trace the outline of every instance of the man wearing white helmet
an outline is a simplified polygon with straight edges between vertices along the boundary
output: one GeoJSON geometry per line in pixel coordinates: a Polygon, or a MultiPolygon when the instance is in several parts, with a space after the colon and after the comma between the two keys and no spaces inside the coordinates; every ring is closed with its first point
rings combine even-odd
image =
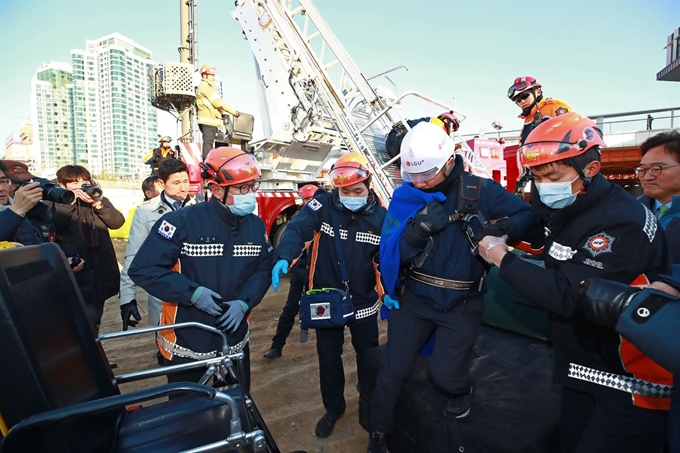
{"type": "Polygon", "coordinates": [[[477,231],[475,237],[508,235],[511,240],[519,240],[534,223],[529,205],[511,194],[493,180],[477,178],[464,171],[463,159],[454,153],[454,143],[441,127],[425,122],[416,125],[405,137],[401,146],[401,172],[404,184],[395,191],[382,230],[380,261],[383,266],[390,262],[400,263],[402,282],[397,282],[395,270],[382,269],[387,293],[383,303],[390,308],[386,351],[380,366],[372,402],[370,420],[371,429],[368,453],[387,452],[386,434],[392,431],[394,423],[394,411],[402,386],[411,373],[416,356],[432,334],[437,335],[429,365],[430,377],[435,389],[447,398],[444,412],[445,416],[460,418],[467,416],[470,410],[472,387],[469,370],[473,356],[472,348],[476,341],[483,307],[483,279],[487,269],[483,261],[471,252],[471,243],[459,220],[450,220],[450,215],[463,210],[459,192],[461,186],[476,193],[477,212],[486,219],[498,219],[493,225],[483,224],[474,217],[469,226],[477,231]]]}

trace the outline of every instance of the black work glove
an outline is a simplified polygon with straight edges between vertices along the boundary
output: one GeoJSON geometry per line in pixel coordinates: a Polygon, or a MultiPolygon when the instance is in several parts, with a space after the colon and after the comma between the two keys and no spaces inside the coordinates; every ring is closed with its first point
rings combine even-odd
{"type": "Polygon", "coordinates": [[[634,296],[642,290],[638,287],[634,287],[618,282],[596,278],[592,278],[581,283],[581,287],[579,301],[586,318],[593,323],[605,326],[614,327],[617,323],[621,314],[630,303],[634,296]]]}
{"type": "Polygon", "coordinates": [[[136,327],[139,321],[141,321],[141,316],[139,313],[136,300],[133,300],[128,303],[124,304],[120,306],[121,315],[123,326],[123,331],[128,330],[128,326],[132,327],[136,327]],[[134,319],[134,320],[130,318],[131,315],[134,319]]]}
{"type": "Polygon", "coordinates": [[[413,219],[409,219],[408,223],[404,230],[403,237],[409,245],[416,247],[423,246],[429,238],[445,229],[449,223],[449,216],[446,212],[443,203],[436,201],[431,201],[417,212],[413,219]]]}
{"type": "Polygon", "coordinates": [[[507,235],[510,241],[515,240],[517,235],[517,229],[515,224],[507,218],[502,218],[493,223],[488,222],[483,226],[473,220],[473,227],[475,232],[473,239],[478,242],[485,236],[491,236],[500,237],[504,235],[507,235]]]}

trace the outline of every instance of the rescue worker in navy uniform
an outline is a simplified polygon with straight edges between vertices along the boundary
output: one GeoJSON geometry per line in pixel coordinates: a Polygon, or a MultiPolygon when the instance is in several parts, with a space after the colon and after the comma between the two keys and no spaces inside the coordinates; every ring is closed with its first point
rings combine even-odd
{"type": "MultiPolygon", "coordinates": [[[[286,303],[279,317],[275,335],[272,339],[271,347],[263,356],[264,358],[273,359],[281,357],[283,348],[292,329],[296,318],[300,310],[300,300],[306,285],[305,281],[309,272],[309,257],[308,250],[306,249],[291,270],[289,291],[286,303]]],[[[306,184],[299,190],[303,203],[301,209],[312,200],[318,186],[311,184],[306,184]]],[[[299,211],[294,215],[298,215],[299,211]]]]}
{"type": "MultiPolygon", "coordinates": [[[[203,176],[213,195],[209,201],[167,213],[157,221],[131,263],[128,274],[136,284],[162,300],[161,325],[193,321],[217,327],[227,334],[231,353],[243,350],[246,358],[237,366],[240,381],[247,393],[250,383],[249,348],[249,313],[261,300],[269,288],[272,265],[273,248],[266,233],[264,222],[253,213],[256,206],[255,193],[259,187],[260,170],[253,156],[235,148],[220,147],[210,151],[203,165],[203,176]]],[[[221,345],[221,340],[210,332],[186,328],[162,331],[157,334],[157,344],[168,364],[172,365],[215,356],[221,345]]],[[[198,381],[206,370],[194,369],[186,372],[168,375],[168,382],[198,381]]]]}
{"type": "Polygon", "coordinates": [[[540,124],[529,136],[518,152],[520,163],[531,171],[534,181],[532,189],[532,208],[545,228],[544,267],[537,266],[508,251],[504,238],[487,236],[480,241],[480,255],[499,268],[499,275],[524,297],[549,311],[551,316],[551,335],[556,357],[554,379],[562,386],[560,440],[561,452],[659,452],[663,449],[673,376],[609,327],[598,326],[585,318],[578,302],[580,283],[588,278],[597,277],[629,284],[657,280],[658,274],[670,274],[670,260],[666,240],[654,214],[620,187],[609,182],[600,173],[600,151],[605,145],[602,135],[593,121],[575,112],[570,112],[540,124]]]}
{"type": "MultiPolygon", "coordinates": [[[[379,251],[380,231],[385,215],[385,210],[376,194],[370,187],[371,176],[366,158],[356,151],[340,156],[328,174],[335,189],[331,192],[319,188],[312,201],[306,205],[290,223],[275,251],[276,263],[272,272],[273,289],[278,290],[280,277],[299,256],[306,246],[310,247],[310,260],[308,278],[308,289],[323,288],[344,288],[336,246],[331,210],[335,210],[340,224],[335,226],[339,229],[349,281],[349,291],[352,296],[356,319],[348,323],[356,356],[358,375],[362,374],[361,362],[366,351],[379,345],[377,317],[383,290],[377,263],[379,251]]],[[[345,413],[346,403],[343,395],[345,383],[342,355],[345,328],[316,329],[321,395],[326,412],[316,425],[315,436],[322,438],[330,437],[336,422],[345,413]]]]}
{"type": "MultiPolygon", "coordinates": [[[[432,381],[436,389],[448,399],[445,408],[445,416],[460,418],[467,416],[470,410],[472,387],[470,370],[483,307],[482,286],[486,268],[484,262],[472,254],[470,241],[459,222],[450,223],[449,216],[459,210],[459,190],[465,170],[462,158],[454,154],[454,141],[439,127],[431,123],[421,122],[408,132],[401,145],[401,173],[404,183],[393,195],[382,232],[385,241],[386,227],[395,217],[394,212],[415,199],[422,200],[411,217],[398,219],[402,226],[401,234],[391,234],[388,241],[397,241],[398,256],[390,256],[381,249],[380,261],[398,260],[403,268],[412,268],[409,278],[405,281],[403,294],[397,299],[388,285],[384,303],[389,309],[388,342],[378,373],[370,414],[371,432],[369,438],[368,453],[387,452],[385,434],[392,431],[394,424],[394,411],[403,385],[411,373],[417,355],[432,333],[436,332],[434,350],[429,365],[432,381]]],[[[476,178],[479,184],[478,211],[487,219],[501,219],[487,233],[508,234],[517,241],[535,223],[529,205],[511,194],[491,179],[476,178]]]]}

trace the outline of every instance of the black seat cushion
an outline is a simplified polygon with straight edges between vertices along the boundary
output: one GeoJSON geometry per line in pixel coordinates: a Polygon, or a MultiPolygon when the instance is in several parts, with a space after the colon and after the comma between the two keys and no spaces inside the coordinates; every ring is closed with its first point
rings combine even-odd
{"type": "MultiPolygon", "coordinates": [[[[527,452],[554,452],[559,413],[559,389],[552,383],[553,355],[551,346],[547,343],[486,326],[482,326],[476,348],[477,356],[473,365],[474,392],[471,413],[465,418],[459,419],[444,417],[445,398],[435,390],[428,379],[427,358],[419,358],[412,374],[404,386],[396,408],[395,429],[388,439],[388,446],[391,453],[419,452],[417,453],[465,451],[502,453],[527,452]]],[[[360,422],[369,431],[370,402],[384,345],[369,351],[362,362],[366,371],[363,375],[366,381],[361,383],[360,422]]]]}
{"type": "MultiPolygon", "coordinates": [[[[122,453],[177,452],[226,439],[230,434],[230,425],[231,411],[228,405],[220,401],[191,396],[186,396],[131,411],[123,418],[114,451],[122,453]]],[[[229,386],[219,389],[231,396],[238,402],[243,431],[252,431],[241,386],[229,386]]]]}

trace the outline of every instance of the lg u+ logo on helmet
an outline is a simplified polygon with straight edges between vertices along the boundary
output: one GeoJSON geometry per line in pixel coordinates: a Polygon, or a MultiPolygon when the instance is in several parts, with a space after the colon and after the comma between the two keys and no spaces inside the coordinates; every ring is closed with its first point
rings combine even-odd
{"type": "Polygon", "coordinates": [[[424,160],[419,160],[417,161],[406,161],[406,166],[418,166],[423,164],[424,162],[424,160]]]}

